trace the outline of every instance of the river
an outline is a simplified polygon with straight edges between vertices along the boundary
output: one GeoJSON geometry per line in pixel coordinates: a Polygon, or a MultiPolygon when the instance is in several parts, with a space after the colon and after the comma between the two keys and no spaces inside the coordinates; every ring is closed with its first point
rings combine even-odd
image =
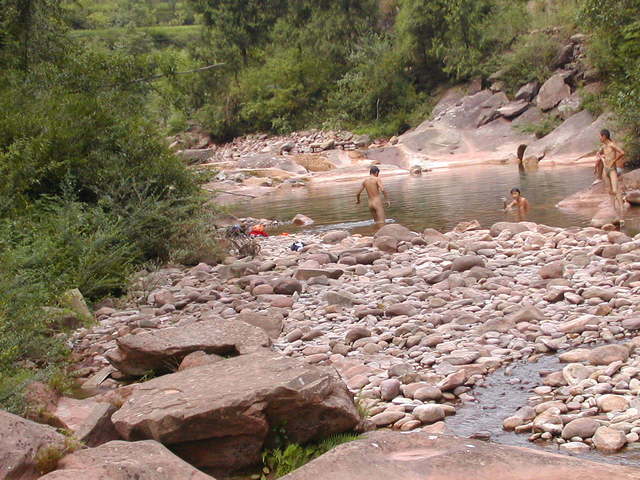
{"type": "MultiPolygon", "coordinates": [[[[516,166],[504,166],[477,166],[430,172],[418,177],[402,176],[383,178],[391,200],[391,208],[387,208],[387,218],[418,231],[428,227],[444,231],[450,230],[461,221],[477,220],[485,227],[499,221],[518,221],[515,214],[501,211],[502,204],[501,197],[508,197],[511,188],[518,187],[530,202],[532,207],[527,220],[552,226],[564,227],[589,225],[590,217],[562,211],[555,207],[556,203],[573,193],[589,186],[594,179],[591,166],[541,168],[533,172],[520,172],[516,166]]],[[[315,222],[314,229],[348,229],[356,233],[368,234],[374,230],[364,196],[362,205],[355,205],[355,195],[360,184],[353,182],[311,183],[308,187],[282,190],[268,196],[236,204],[232,210],[235,215],[284,220],[289,220],[298,213],[311,217],[315,222]]]]}

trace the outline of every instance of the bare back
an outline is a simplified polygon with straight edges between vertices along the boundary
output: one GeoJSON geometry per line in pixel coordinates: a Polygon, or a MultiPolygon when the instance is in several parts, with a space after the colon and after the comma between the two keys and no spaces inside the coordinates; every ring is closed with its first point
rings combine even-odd
{"type": "Polygon", "coordinates": [[[370,204],[371,203],[376,200],[380,200],[382,188],[379,178],[375,177],[369,177],[363,181],[363,186],[367,193],[370,204]]]}

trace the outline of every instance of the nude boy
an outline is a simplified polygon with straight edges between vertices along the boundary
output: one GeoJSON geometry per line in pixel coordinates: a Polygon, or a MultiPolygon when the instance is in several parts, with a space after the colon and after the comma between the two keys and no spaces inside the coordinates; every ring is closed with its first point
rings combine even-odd
{"type": "Polygon", "coordinates": [[[516,208],[518,212],[519,216],[523,217],[528,213],[530,206],[528,200],[522,196],[520,189],[516,188],[511,188],[510,194],[512,198],[512,202],[507,205],[505,200],[505,210],[511,210],[512,208],[516,208]]]}
{"type": "Polygon", "coordinates": [[[602,160],[603,166],[602,177],[612,201],[615,210],[621,217],[624,205],[622,198],[621,187],[617,167],[626,153],[611,139],[610,131],[603,129],[600,133],[600,139],[602,146],[597,155],[597,159],[602,160]]]}
{"type": "Polygon", "coordinates": [[[374,166],[370,168],[370,176],[363,181],[361,188],[357,194],[355,203],[360,204],[360,197],[363,191],[366,190],[368,198],[368,204],[373,218],[376,224],[385,224],[385,215],[381,193],[384,197],[388,208],[391,205],[379,175],[380,171],[378,167],[374,166]]]}

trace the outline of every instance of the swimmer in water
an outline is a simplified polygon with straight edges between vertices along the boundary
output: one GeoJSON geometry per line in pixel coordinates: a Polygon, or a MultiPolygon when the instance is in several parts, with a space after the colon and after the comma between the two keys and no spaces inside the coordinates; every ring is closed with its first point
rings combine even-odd
{"type": "Polygon", "coordinates": [[[521,190],[515,187],[511,189],[510,194],[512,198],[512,202],[508,204],[506,198],[503,198],[505,211],[509,211],[516,207],[519,217],[524,218],[529,211],[530,206],[527,199],[521,195],[521,190]]]}
{"type": "Polygon", "coordinates": [[[361,188],[357,194],[355,203],[360,204],[360,197],[363,191],[367,191],[369,209],[376,224],[380,225],[385,223],[385,215],[382,197],[383,194],[387,207],[390,207],[390,202],[379,175],[380,171],[378,167],[372,166],[370,170],[370,176],[363,181],[361,188]]]}

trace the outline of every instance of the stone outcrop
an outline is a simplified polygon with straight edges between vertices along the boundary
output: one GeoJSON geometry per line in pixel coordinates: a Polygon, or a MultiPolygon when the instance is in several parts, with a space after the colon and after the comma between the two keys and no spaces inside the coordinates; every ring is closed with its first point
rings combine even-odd
{"type": "Polygon", "coordinates": [[[368,434],[363,439],[342,445],[286,476],[282,480],[323,480],[327,479],[352,480],[386,480],[392,478],[413,479],[472,480],[564,480],[568,479],[597,480],[609,477],[624,480],[636,479],[639,471],[635,468],[591,462],[581,459],[518,447],[511,447],[479,441],[423,432],[404,434],[397,432],[382,431],[368,434]]]}
{"type": "Polygon", "coordinates": [[[190,353],[197,351],[222,355],[242,355],[270,345],[269,337],[263,329],[244,322],[220,319],[211,319],[173,328],[125,336],[117,340],[117,349],[108,353],[107,359],[124,374],[142,376],[150,371],[163,372],[175,370],[183,358],[190,353]]]}
{"type": "Polygon", "coordinates": [[[113,441],[96,448],[81,450],[66,456],[59,462],[57,470],[40,478],[43,480],[216,480],[212,477],[201,472],[176,456],[161,444],[152,440],[133,442],[113,441]]]}
{"type": "Polygon", "coordinates": [[[261,449],[274,433],[276,427],[285,428],[287,436],[291,441],[302,443],[354,428],[360,420],[351,396],[332,368],[309,366],[298,360],[284,357],[271,353],[253,353],[153,379],[137,386],[122,407],[111,417],[119,433],[127,440],[154,439],[166,445],[191,464],[213,471],[231,471],[259,464],[261,449]]]}
{"type": "Polygon", "coordinates": [[[66,446],[65,438],[53,428],[39,424],[0,410],[0,453],[0,480],[36,480],[40,475],[39,464],[46,456],[59,454],[65,451],[66,446]]]}

